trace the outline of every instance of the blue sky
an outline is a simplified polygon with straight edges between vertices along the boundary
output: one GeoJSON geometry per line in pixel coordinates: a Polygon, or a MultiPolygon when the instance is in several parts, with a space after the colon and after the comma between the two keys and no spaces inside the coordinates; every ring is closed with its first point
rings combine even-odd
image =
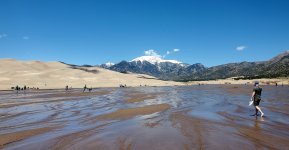
{"type": "Polygon", "coordinates": [[[118,62],[122,60],[129,60],[142,55],[148,50],[152,50],[166,59],[175,59],[190,64],[201,63],[207,66],[213,66],[230,62],[253,61],[267,60],[289,49],[289,0],[202,0],[197,1],[191,0],[0,0],[0,58],[13,58],[23,60],[62,61],[75,64],[99,64],[107,62],[118,62]]]}

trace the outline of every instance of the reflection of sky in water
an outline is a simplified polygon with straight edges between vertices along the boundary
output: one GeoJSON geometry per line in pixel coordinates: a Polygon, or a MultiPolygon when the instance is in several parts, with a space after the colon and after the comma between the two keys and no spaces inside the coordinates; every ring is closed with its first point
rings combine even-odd
{"type": "Polygon", "coordinates": [[[137,117],[137,120],[142,120],[151,118],[156,117],[159,115],[159,112],[155,112],[157,113],[154,113],[146,115],[141,115],[137,117]]]}

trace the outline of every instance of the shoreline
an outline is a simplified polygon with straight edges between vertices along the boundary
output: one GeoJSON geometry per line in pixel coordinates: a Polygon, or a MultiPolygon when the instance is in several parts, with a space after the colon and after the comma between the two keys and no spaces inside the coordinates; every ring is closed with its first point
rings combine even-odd
{"type": "MultiPolygon", "coordinates": [[[[119,88],[134,88],[153,87],[165,87],[184,86],[203,85],[254,85],[255,80],[256,81],[260,82],[260,85],[263,86],[276,86],[275,82],[276,84],[277,82],[277,86],[282,86],[282,82],[283,84],[283,86],[289,86],[289,79],[284,79],[283,82],[278,79],[269,79],[249,80],[238,80],[224,79],[219,79],[221,80],[200,81],[179,82],[175,82],[177,83],[181,83],[182,84],[168,85],[155,85],[149,86],[151,85],[141,86],[129,86],[125,87],[113,86],[96,86],[91,88],[94,89],[100,89],[119,88]],[[268,82],[269,82],[269,84],[265,83],[268,82]]],[[[27,91],[42,91],[57,90],[61,90],[65,91],[65,87],[57,87],[53,88],[48,88],[30,89],[25,90],[27,91]]],[[[75,87],[73,88],[69,88],[68,92],[69,91],[74,90],[83,90],[83,87],[75,87]]],[[[7,89],[4,89],[0,87],[0,91],[7,91],[7,92],[11,91],[15,91],[16,90],[5,88],[7,89]]],[[[21,92],[23,90],[20,90],[20,94],[21,92]]]]}

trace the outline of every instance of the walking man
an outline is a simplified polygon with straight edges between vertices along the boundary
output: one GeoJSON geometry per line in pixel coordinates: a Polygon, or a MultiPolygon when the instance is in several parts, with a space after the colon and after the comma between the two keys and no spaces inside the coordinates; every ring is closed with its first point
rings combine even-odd
{"type": "Polygon", "coordinates": [[[17,85],[15,88],[17,92],[18,95],[18,91],[20,90],[20,87],[17,85]]]}
{"type": "Polygon", "coordinates": [[[65,86],[65,90],[67,93],[68,89],[68,85],[65,86]]]}
{"type": "Polygon", "coordinates": [[[254,87],[253,92],[251,98],[251,99],[253,102],[255,109],[255,114],[253,115],[257,116],[258,112],[259,110],[261,114],[261,118],[262,116],[263,118],[264,114],[259,106],[260,100],[261,102],[261,97],[262,89],[263,88],[259,87],[259,82],[255,82],[255,85],[254,83],[255,89],[254,87]]]}
{"type": "Polygon", "coordinates": [[[83,89],[83,91],[84,93],[87,88],[86,83],[83,89]]]}

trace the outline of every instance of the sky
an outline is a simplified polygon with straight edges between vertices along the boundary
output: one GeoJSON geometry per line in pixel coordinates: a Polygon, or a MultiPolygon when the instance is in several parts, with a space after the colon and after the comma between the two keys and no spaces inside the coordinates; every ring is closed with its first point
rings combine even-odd
{"type": "Polygon", "coordinates": [[[0,58],[12,58],[22,60],[61,61],[68,63],[81,65],[86,64],[94,65],[109,62],[117,63],[123,60],[129,61],[143,55],[156,55],[165,59],[171,59],[190,64],[201,63],[208,67],[233,62],[268,60],[277,55],[289,49],[289,0],[283,0],[0,0],[0,58]]]}

